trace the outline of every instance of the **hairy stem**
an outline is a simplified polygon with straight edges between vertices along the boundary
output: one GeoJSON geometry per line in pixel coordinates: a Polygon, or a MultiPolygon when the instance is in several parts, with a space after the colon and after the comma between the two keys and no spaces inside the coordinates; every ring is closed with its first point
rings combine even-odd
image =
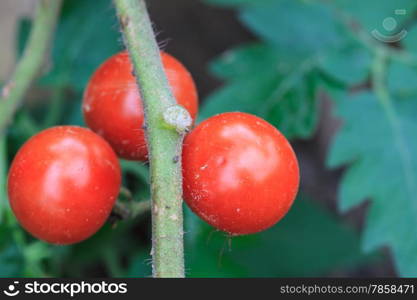
{"type": "Polygon", "coordinates": [[[21,103],[25,94],[33,81],[38,74],[43,64],[51,37],[52,37],[59,13],[62,0],[41,0],[38,4],[32,29],[22,57],[18,63],[14,72],[7,84],[2,88],[0,99],[0,135],[4,133],[5,129],[12,120],[15,112],[21,103]]]}
{"type": "Polygon", "coordinates": [[[145,115],[145,123],[150,165],[151,191],[152,201],[152,228],[153,244],[152,248],[153,264],[153,277],[184,277],[183,229],[182,194],[181,153],[182,134],[178,133],[175,127],[166,126],[166,121],[163,117],[165,112],[176,103],[167,80],[161,61],[160,53],[144,0],[114,0],[114,2],[126,45],[133,63],[134,70],[141,93],[145,115]]]}

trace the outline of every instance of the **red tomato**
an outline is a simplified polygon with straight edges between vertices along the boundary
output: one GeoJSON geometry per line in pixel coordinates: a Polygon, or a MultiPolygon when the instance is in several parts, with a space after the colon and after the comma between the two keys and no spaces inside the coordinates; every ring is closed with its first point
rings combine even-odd
{"type": "Polygon", "coordinates": [[[91,236],[101,227],[108,217],[118,195],[121,181],[121,173],[117,156],[107,142],[90,130],[73,126],[60,126],[44,130],[27,141],[18,152],[13,161],[9,172],[8,183],[8,193],[11,207],[17,219],[26,230],[39,239],[56,244],[69,244],[79,242],[91,236]]]}
{"type": "Polygon", "coordinates": [[[195,213],[212,226],[234,235],[238,235],[255,233],[266,229],[278,222],[289,210],[297,194],[299,182],[299,171],[297,159],[289,142],[279,131],[267,122],[255,116],[244,113],[235,112],[221,114],[208,119],[195,128],[185,139],[183,151],[183,178],[184,198],[186,202],[195,213]]]}
{"type": "MultiPolygon", "coordinates": [[[[83,105],[84,118],[88,126],[94,131],[105,138],[112,146],[120,157],[131,160],[147,161],[147,149],[143,127],[144,117],[142,102],[135,78],[132,74],[133,68],[127,52],[123,51],[111,57],[100,66],[93,75],[88,84],[84,94],[83,105]]],[[[161,52],[162,61],[170,84],[173,89],[173,93],[179,104],[186,108],[195,121],[198,109],[198,98],[196,88],[192,77],[183,65],[173,57],[166,53],[161,52]]]]}

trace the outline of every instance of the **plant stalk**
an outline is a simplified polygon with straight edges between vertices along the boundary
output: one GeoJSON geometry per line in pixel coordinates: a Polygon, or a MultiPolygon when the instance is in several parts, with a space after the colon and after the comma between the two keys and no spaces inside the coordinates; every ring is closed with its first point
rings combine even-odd
{"type": "Polygon", "coordinates": [[[157,44],[144,0],[114,0],[115,5],[120,25],[129,54],[134,67],[134,71],[143,101],[145,117],[145,129],[149,154],[152,208],[152,237],[153,277],[184,277],[183,230],[181,158],[182,142],[182,134],[177,132],[174,127],[167,126],[166,122],[163,117],[164,113],[171,107],[177,105],[170,87],[161,60],[159,48],[157,44]]]}
{"type": "Polygon", "coordinates": [[[33,26],[23,54],[17,65],[15,70],[7,84],[2,88],[0,98],[0,135],[4,134],[4,132],[13,119],[15,112],[18,108],[31,84],[38,74],[44,62],[49,43],[52,37],[61,6],[62,0],[40,0],[37,6],[33,26]]]}

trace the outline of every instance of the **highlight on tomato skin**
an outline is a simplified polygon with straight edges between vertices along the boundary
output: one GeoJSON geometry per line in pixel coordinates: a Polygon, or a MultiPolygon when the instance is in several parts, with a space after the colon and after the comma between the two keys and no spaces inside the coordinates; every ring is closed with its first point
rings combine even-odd
{"type": "MultiPolygon", "coordinates": [[[[148,154],[143,127],[144,117],[141,96],[133,72],[133,68],[126,50],[112,56],[99,66],[89,81],[84,93],[82,106],[84,118],[88,127],[106,139],[115,150],[119,157],[130,160],[148,161],[148,154]]],[[[198,96],[195,84],[188,70],[173,56],[161,51],[162,62],[174,96],[180,105],[187,109],[194,121],[198,112],[198,96]]]]}
{"type": "Polygon", "coordinates": [[[89,129],[73,126],[57,126],[45,130],[30,138],[20,149],[14,158],[10,168],[8,179],[8,195],[12,210],[20,224],[32,235],[44,241],[54,244],[73,244],[86,239],[98,231],[107,219],[117,198],[121,182],[121,172],[117,156],[107,142],[89,129]]]}
{"type": "Polygon", "coordinates": [[[256,233],[271,227],[284,217],[290,208],[297,194],[299,185],[299,169],[296,156],[289,142],[277,129],[264,120],[253,115],[237,112],[220,114],[203,121],[185,138],[183,150],[183,180],[184,200],[192,210],[205,221],[214,227],[233,235],[239,235],[256,233]]]}

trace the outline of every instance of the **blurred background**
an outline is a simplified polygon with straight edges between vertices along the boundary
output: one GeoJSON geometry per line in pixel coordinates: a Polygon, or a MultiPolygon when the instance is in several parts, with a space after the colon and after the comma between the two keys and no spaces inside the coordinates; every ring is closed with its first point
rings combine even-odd
{"type": "MultiPolygon", "coordinates": [[[[417,129],[417,32],[414,26],[417,14],[417,3],[413,0],[348,0],[205,0],[180,0],[172,1],[154,0],[147,2],[161,48],[177,57],[190,70],[197,84],[201,103],[200,120],[224,111],[244,111],[259,115],[273,124],[290,139],[300,161],[301,173],[301,189],[293,208],[281,222],[264,233],[231,239],[205,224],[185,208],[185,244],[187,277],[301,277],[305,276],[356,277],[417,276],[417,201],[415,192],[417,171],[416,151],[417,129]],[[378,59],[382,52],[386,59],[378,59]]],[[[48,61],[42,73],[26,97],[7,133],[7,152],[0,159],[4,174],[19,147],[32,135],[46,127],[61,124],[84,125],[80,106],[83,89],[95,68],[108,57],[123,48],[111,1],[65,0],[48,61]]],[[[150,214],[144,214],[135,219],[108,224],[89,240],[73,246],[53,246],[34,239],[21,229],[10,212],[4,190],[0,192],[0,276],[147,277],[151,275],[150,246],[150,214]]],[[[0,85],[7,81],[26,42],[37,0],[1,0],[0,5],[0,85]]],[[[149,199],[147,166],[123,161],[123,183],[133,194],[135,202],[149,199]]]]}

